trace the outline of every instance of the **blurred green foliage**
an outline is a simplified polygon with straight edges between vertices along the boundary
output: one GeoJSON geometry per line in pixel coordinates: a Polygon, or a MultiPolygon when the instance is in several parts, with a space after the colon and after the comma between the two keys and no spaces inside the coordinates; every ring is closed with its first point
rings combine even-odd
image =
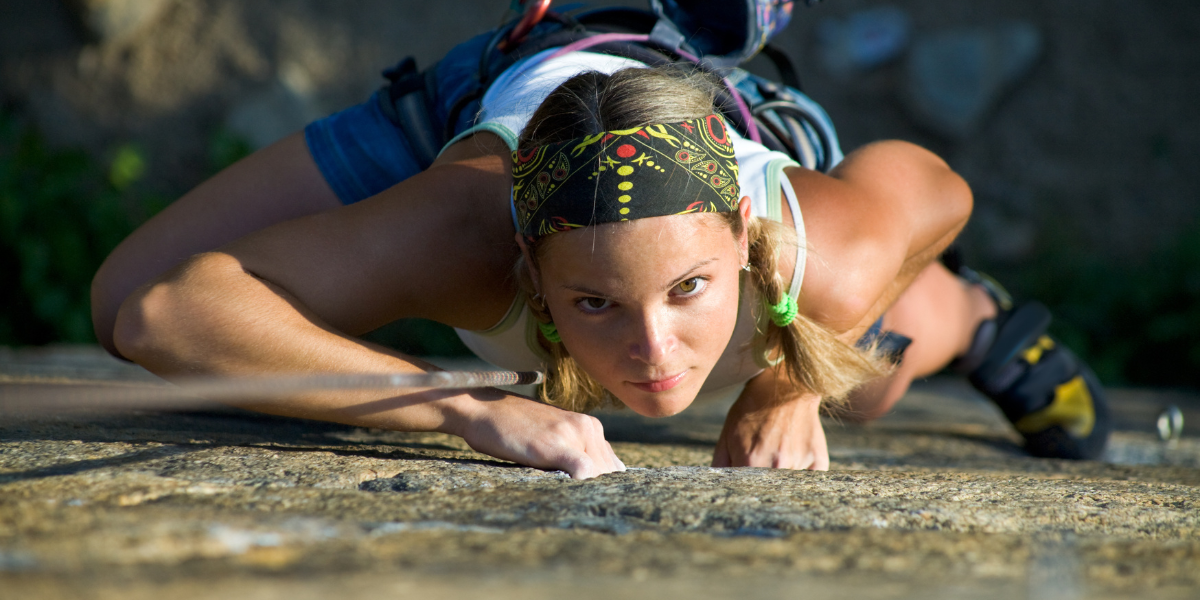
{"type": "Polygon", "coordinates": [[[146,168],[146,160],[141,150],[133,145],[124,145],[116,151],[109,170],[108,181],[116,191],[125,191],[145,174],[146,168]]]}
{"type": "Polygon", "coordinates": [[[42,344],[50,342],[86,342],[94,340],[89,312],[89,287],[92,276],[110,250],[139,223],[166,204],[163,199],[136,191],[134,184],[144,175],[147,165],[143,152],[131,144],[114,149],[110,163],[104,166],[81,150],[49,149],[34,129],[20,126],[14,117],[0,111],[0,319],[0,344],[42,344]]]}
{"type": "Polygon", "coordinates": [[[211,136],[208,144],[209,176],[214,175],[221,170],[248,156],[253,152],[253,148],[247,140],[226,129],[220,129],[211,136]]]}
{"type": "Polygon", "coordinates": [[[1135,262],[1120,262],[1078,250],[1078,246],[1065,244],[1045,251],[1037,259],[1005,275],[1003,281],[1021,298],[1035,298],[1047,304],[1056,316],[1050,331],[1084,358],[1107,384],[1164,385],[1200,388],[1200,225],[1194,225],[1177,238],[1167,241],[1149,256],[1135,262]]]}
{"type": "Polygon", "coordinates": [[[362,337],[368,340],[414,356],[438,356],[442,357],[471,356],[471,351],[465,346],[451,327],[434,321],[412,318],[414,319],[401,319],[371,332],[362,337]]]}

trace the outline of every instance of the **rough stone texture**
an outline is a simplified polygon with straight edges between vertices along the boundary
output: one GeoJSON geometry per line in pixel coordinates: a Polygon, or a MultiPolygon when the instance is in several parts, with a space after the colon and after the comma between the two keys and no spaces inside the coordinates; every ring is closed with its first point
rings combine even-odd
{"type": "MultiPolygon", "coordinates": [[[[954,380],[936,380],[911,393],[896,413],[871,427],[829,424],[833,470],[820,474],[707,469],[723,406],[697,407],[672,420],[646,421],[625,412],[602,416],[618,454],[636,470],[584,482],[492,461],[449,436],[366,431],[224,411],[47,417],[0,424],[0,597],[303,598],[369,594],[519,598],[645,596],[1016,598],[1195,597],[1200,593],[1200,541],[1196,537],[1200,444],[1192,436],[1164,446],[1150,432],[1164,404],[1180,404],[1189,424],[1200,423],[1200,404],[1194,396],[1135,390],[1113,393],[1120,425],[1106,464],[1028,459],[997,412],[954,380]]],[[[796,58],[808,92],[829,109],[849,149],[881,136],[911,139],[936,150],[969,179],[978,196],[969,239],[994,259],[1025,260],[1050,236],[1065,233],[1099,251],[1122,254],[1145,249],[1195,220],[1199,180],[1189,170],[1200,155],[1200,112],[1197,107],[1200,19],[1196,3],[1041,0],[983,3],[924,0],[905,2],[917,34],[1014,18],[1037,22],[1047,40],[1046,58],[998,107],[975,138],[954,144],[915,129],[894,98],[899,65],[844,82],[829,78],[810,61],[814,23],[874,4],[867,0],[838,0],[798,12],[779,44],[796,58]]],[[[260,145],[318,115],[359,101],[379,83],[378,71],[408,53],[427,66],[455,43],[498,22],[506,2],[490,0],[313,2],[306,0],[10,0],[0,4],[0,99],[31,115],[56,143],[84,144],[101,151],[114,141],[139,140],[149,151],[155,178],[180,190],[203,175],[207,138],[218,126],[240,129],[260,145]]],[[[0,352],[0,396],[17,381],[153,381],[84,350],[43,355],[0,352]]]]}
{"type": "MultiPolygon", "coordinates": [[[[1200,397],[1133,390],[1113,391],[1120,426],[1107,463],[1029,459],[997,411],[955,379],[933,379],[910,394],[893,414],[869,427],[827,423],[834,464],[828,473],[707,468],[725,406],[699,405],[672,419],[648,420],[626,411],[601,414],[610,441],[631,470],[586,481],[497,461],[473,452],[458,438],[439,434],[375,431],[256,415],[227,408],[183,413],[67,414],[0,421],[0,587],[20,597],[322,597],[332,594],[417,594],[434,599],[486,593],[498,598],[715,596],[777,597],[804,593],[866,597],[1103,598],[1149,593],[1157,597],[1195,597],[1200,588],[1200,444],[1188,435],[1169,447],[1151,437],[1154,416],[1168,402],[1182,407],[1190,423],[1200,422],[1200,397]]],[[[0,353],[0,406],[21,382],[146,380],[148,376],[88,348],[0,353]]]]}

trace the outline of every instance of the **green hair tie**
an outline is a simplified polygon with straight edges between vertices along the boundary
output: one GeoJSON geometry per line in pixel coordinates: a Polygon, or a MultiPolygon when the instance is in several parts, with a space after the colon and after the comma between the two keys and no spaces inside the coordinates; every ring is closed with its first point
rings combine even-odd
{"type": "Polygon", "coordinates": [[[561,343],[561,339],[553,322],[544,323],[540,322],[538,324],[539,329],[546,340],[552,343],[561,343]]]}
{"type": "Polygon", "coordinates": [[[793,322],[798,313],[798,306],[796,300],[789,294],[784,294],[783,298],[778,304],[768,304],[767,306],[771,314],[772,321],[779,327],[787,327],[793,322]]]}

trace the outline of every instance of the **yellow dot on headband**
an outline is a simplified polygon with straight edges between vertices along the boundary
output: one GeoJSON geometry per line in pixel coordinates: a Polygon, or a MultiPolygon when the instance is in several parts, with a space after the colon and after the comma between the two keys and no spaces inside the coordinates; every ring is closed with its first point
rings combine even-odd
{"type": "Polygon", "coordinates": [[[619,210],[620,214],[624,215],[629,213],[630,209],[628,207],[624,207],[619,210]]]}
{"type": "Polygon", "coordinates": [[[633,187],[633,183],[628,181],[623,181],[618,184],[618,189],[622,191],[628,191],[633,187]]]}
{"type": "Polygon", "coordinates": [[[618,168],[617,171],[618,175],[625,176],[630,174],[634,171],[633,167],[626,165],[618,168]]]}
{"type": "Polygon", "coordinates": [[[628,195],[622,195],[618,197],[618,201],[622,203],[626,203],[630,201],[632,196],[628,195]]]}

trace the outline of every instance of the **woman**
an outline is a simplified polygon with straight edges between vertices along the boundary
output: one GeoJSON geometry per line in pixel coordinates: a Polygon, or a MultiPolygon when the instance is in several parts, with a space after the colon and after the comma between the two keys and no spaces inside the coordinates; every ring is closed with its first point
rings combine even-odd
{"type": "MultiPolygon", "coordinates": [[[[851,394],[850,412],[868,419],[885,413],[915,377],[934,372],[954,359],[990,352],[977,335],[997,316],[997,303],[984,287],[962,281],[934,261],[966,223],[972,205],[968,186],[937,157],[905,142],[883,142],[860,148],[828,175],[802,169],[729,132],[713,109],[713,82],[700,73],[647,68],[626,59],[585,53],[541,54],[511,68],[484,96],[481,123],[450,142],[431,167],[352,205],[355,165],[340,165],[336,116],[250,157],[197,188],[132,235],[106,260],[93,285],[96,332],[107,348],[166,377],[182,374],[250,375],[267,373],[421,371],[430,365],[351,337],[403,317],[426,317],[453,326],[476,353],[505,368],[550,367],[545,400],[572,409],[588,409],[610,396],[642,415],[667,416],[685,409],[698,395],[736,394],[712,464],[826,469],[829,459],[818,414],[823,396],[832,402],[851,394]],[[882,316],[882,327],[914,340],[895,370],[858,345],[882,316]]],[[[561,469],[580,479],[624,468],[594,418],[497,390],[419,390],[397,395],[376,391],[323,393],[294,398],[285,405],[245,405],[268,412],[380,428],[440,431],[462,436],[475,450],[530,466],[561,469]]]]}

